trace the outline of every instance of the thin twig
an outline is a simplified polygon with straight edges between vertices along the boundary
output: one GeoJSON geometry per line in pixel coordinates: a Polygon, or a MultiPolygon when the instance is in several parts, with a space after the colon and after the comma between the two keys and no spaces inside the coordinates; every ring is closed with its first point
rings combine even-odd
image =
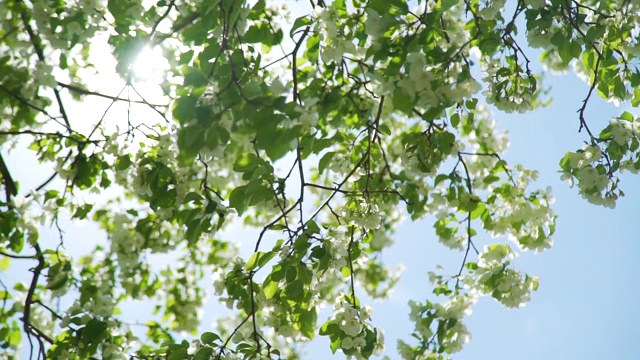
{"type": "Polygon", "coordinates": [[[139,100],[132,100],[121,98],[118,96],[113,96],[104,94],[79,87],[75,85],[67,84],[61,82],[57,82],[58,86],[60,86],[74,92],[85,95],[91,95],[108,99],[115,101],[131,102],[136,103],[143,104],[147,105],[151,107],[168,107],[168,105],[156,104],[149,104],[145,99],[139,100]]]}

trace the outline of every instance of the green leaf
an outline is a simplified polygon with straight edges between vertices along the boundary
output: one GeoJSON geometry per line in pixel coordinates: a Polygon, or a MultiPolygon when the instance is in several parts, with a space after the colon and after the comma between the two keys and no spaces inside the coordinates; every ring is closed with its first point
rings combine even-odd
{"type": "Polygon", "coordinates": [[[81,219],[86,219],[88,214],[92,209],[93,208],[93,204],[84,204],[76,209],[75,213],[73,214],[72,219],[78,219],[83,220],[81,219]]]}
{"type": "Polygon", "coordinates": [[[300,323],[301,327],[300,332],[301,330],[302,335],[310,339],[313,339],[315,334],[315,329],[317,322],[317,311],[313,307],[308,310],[302,310],[300,316],[300,323]]]}
{"type": "Polygon", "coordinates": [[[128,153],[127,155],[123,155],[118,157],[116,161],[116,169],[121,170],[126,170],[132,164],[131,157],[128,153]]]}
{"type": "Polygon", "coordinates": [[[307,234],[303,234],[303,235],[298,237],[295,242],[294,241],[293,247],[295,251],[298,256],[304,256],[307,252],[311,245],[311,243],[307,234]]]}
{"type": "Polygon", "coordinates": [[[245,265],[245,269],[248,271],[252,271],[258,268],[262,267],[275,256],[275,252],[266,252],[266,253],[258,251],[253,254],[245,265]]]}
{"type": "Polygon", "coordinates": [[[343,266],[340,271],[341,274],[343,278],[348,278],[351,274],[351,270],[349,266],[343,266]]]}
{"type": "Polygon", "coordinates": [[[320,246],[317,246],[313,248],[310,254],[310,257],[317,259],[321,259],[327,253],[326,249],[320,246]]]}
{"type": "Polygon", "coordinates": [[[484,33],[479,37],[478,42],[478,47],[483,54],[488,55],[492,55],[496,53],[498,48],[502,45],[501,37],[496,33],[484,33]]]}
{"type": "Polygon", "coordinates": [[[398,86],[395,89],[393,96],[393,105],[396,110],[403,112],[406,114],[411,114],[412,109],[415,102],[413,98],[405,92],[402,88],[398,86]]]}
{"type": "Polygon", "coordinates": [[[201,340],[204,344],[208,345],[212,344],[216,341],[220,340],[221,338],[217,334],[210,332],[204,332],[201,336],[201,340]]]}
{"type": "Polygon", "coordinates": [[[336,153],[334,152],[327,152],[327,153],[323,155],[318,164],[318,171],[319,173],[323,173],[331,162],[336,153]]]}
{"type": "Polygon", "coordinates": [[[324,336],[325,335],[331,335],[337,332],[340,332],[340,329],[338,325],[333,322],[329,321],[327,321],[320,327],[319,334],[324,336]]]}
{"type": "Polygon", "coordinates": [[[606,26],[599,25],[597,24],[593,24],[593,25],[589,27],[586,33],[585,38],[588,42],[594,42],[601,38],[603,34],[604,34],[606,30],[606,26]]]}
{"type": "Polygon", "coordinates": [[[473,220],[479,217],[487,211],[486,207],[484,203],[476,203],[476,205],[475,209],[472,210],[470,216],[471,220],[473,220]]]}
{"type": "Polygon", "coordinates": [[[367,8],[370,8],[374,10],[379,14],[391,13],[393,9],[400,10],[401,14],[406,14],[408,11],[408,3],[404,0],[372,0],[367,4],[367,8]]]}
{"type": "Polygon", "coordinates": [[[61,288],[67,283],[68,279],[68,273],[70,269],[70,264],[66,262],[62,263],[57,263],[50,268],[47,277],[47,283],[46,288],[50,290],[56,290],[61,288]]]}
{"type": "Polygon", "coordinates": [[[188,66],[183,70],[184,78],[184,83],[183,83],[185,87],[198,87],[205,86],[209,83],[206,76],[200,69],[193,67],[188,66]]]}
{"type": "Polygon", "coordinates": [[[266,285],[263,287],[263,291],[265,295],[265,298],[268,300],[274,297],[277,292],[280,288],[279,286],[279,282],[273,281],[269,281],[268,278],[266,282],[265,280],[266,285]]]}
{"type": "Polygon", "coordinates": [[[384,123],[380,123],[377,129],[384,134],[388,136],[392,135],[391,134],[391,130],[388,125],[384,123]]]}
{"type": "Polygon", "coordinates": [[[180,124],[184,125],[190,122],[195,116],[195,109],[198,101],[198,97],[187,95],[189,96],[183,96],[176,100],[173,110],[173,115],[174,119],[178,120],[180,124]]]}
{"type": "Polygon", "coordinates": [[[17,330],[10,331],[8,338],[8,342],[9,346],[13,347],[17,347],[21,342],[22,337],[21,332],[22,331],[15,329],[17,330]]]}
{"type": "Polygon", "coordinates": [[[260,149],[264,149],[268,157],[273,161],[275,161],[281,158],[296,147],[296,133],[290,130],[286,130],[274,128],[263,128],[258,134],[256,143],[260,149]]]}
{"type": "Polygon", "coordinates": [[[292,300],[297,300],[299,301],[301,299],[304,292],[304,286],[303,282],[299,280],[295,280],[287,285],[285,289],[285,292],[288,298],[292,300]]]}
{"type": "Polygon", "coordinates": [[[484,179],[483,177],[483,183],[486,184],[490,184],[492,183],[500,180],[500,177],[495,175],[489,174],[491,175],[487,175],[484,179]]]}
{"type": "Polygon", "coordinates": [[[341,338],[331,339],[330,347],[332,351],[333,355],[334,354],[336,353],[339,348],[340,350],[341,338]]]}
{"type": "Polygon", "coordinates": [[[214,353],[214,349],[210,347],[200,347],[196,352],[194,356],[194,360],[207,360],[211,359],[214,353]]]}
{"type": "Polygon", "coordinates": [[[572,154],[571,152],[567,152],[562,159],[561,159],[559,164],[562,170],[563,170],[566,172],[570,172],[572,168],[570,167],[571,163],[570,161],[572,154]]]}
{"type": "Polygon", "coordinates": [[[11,235],[9,239],[10,240],[9,244],[9,248],[16,253],[20,253],[22,250],[24,246],[25,242],[25,237],[23,232],[18,229],[16,229],[11,235]]]}
{"type": "Polygon", "coordinates": [[[44,201],[46,202],[51,199],[56,197],[59,195],[59,191],[57,190],[49,190],[45,192],[45,199],[44,201]]]}
{"type": "Polygon", "coordinates": [[[620,119],[623,120],[631,122],[635,121],[634,120],[634,116],[630,113],[626,111],[620,115],[620,119]]]}
{"type": "Polygon", "coordinates": [[[450,9],[459,3],[459,1],[457,0],[442,0],[437,4],[441,6],[440,7],[438,10],[442,13],[450,9]]]}
{"type": "Polygon", "coordinates": [[[167,357],[167,360],[183,360],[188,358],[187,349],[186,345],[178,348],[172,349],[171,350],[167,357]]]}
{"type": "Polygon", "coordinates": [[[0,271],[4,271],[8,269],[10,265],[10,258],[5,256],[1,256],[3,257],[0,257],[0,271]]]}
{"type": "Polygon", "coordinates": [[[290,37],[293,37],[297,29],[304,26],[310,25],[312,22],[309,17],[305,15],[305,16],[300,17],[295,20],[290,31],[290,37]]]}
{"type": "Polygon", "coordinates": [[[239,186],[232,190],[229,199],[229,206],[237,210],[238,215],[242,215],[246,211],[247,207],[246,200],[246,192],[247,186],[239,186]]]}
{"type": "Polygon", "coordinates": [[[478,269],[478,266],[476,262],[467,262],[465,265],[466,268],[473,271],[478,269]]]}
{"type": "Polygon", "coordinates": [[[96,347],[102,339],[105,334],[106,336],[106,330],[108,329],[108,325],[104,322],[93,317],[84,327],[80,329],[81,338],[83,343],[96,347]]]}
{"type": "Polygon", "coordinates": [[[307,49],[305,53],[305,57],[313,64],[317,63],[318,59],[319,51],[320,36],[319,34],[310,35],[307,41],[306,44],[307,49]]]}
{"type": "Polygon", "coordinates": [[[451,115],[450,120],[452,127],[457,128],[459,124],[460,120],[460,115],[457,113],[453,113],[455,114],[451,115]]]}
{"type": "Polygon", "coordinates": [[[256,167],[260,165],[261,160],[258,156],[253,153],[244,153],[237,158],[235,162],[233,167],[234,171],[241,172],[247,172],[251,170],[255,170],[256,167]]]}
{"type": "Polygon", "coordinates": [[[320,233],[320,228],[314,220],[310,220],[305,223],[306,227],[307,227],[305,232],[309,235],[320,233]]]}

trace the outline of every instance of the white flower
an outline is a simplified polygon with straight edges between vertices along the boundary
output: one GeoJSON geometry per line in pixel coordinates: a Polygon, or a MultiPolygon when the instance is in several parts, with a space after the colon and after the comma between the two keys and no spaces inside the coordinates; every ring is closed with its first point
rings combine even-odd
{"type": "Polygon", "coordinates": [[[426,66],[426,59],[424,54],[420,52],[414,52],[407,54],[406,59],[407,64],[408,64],[410,69],[411,75],[414,75],[414,71],[417,73],[424,71],[426,66]]]}
{"type": "Polygon", "coordinates": [[[378,249],[382,249],[389,246],[393,244],[393,239],[388,236],[386,232],[382,231],[376,231],[373,235],[372,239],[370,243],[371,247],[377,250],[378,249]]]}
{"type": "Polygon", "coordinates": [[[408,95],[411,99],[415,98],[416,94],[416,83],[409,77],[405,77],[396,83],[396,86],[402,89],[403,92],[408,95]]]}
{"type": "Polygon", "coordinates": [[[294,328],[288,325],[284,325],[278,328],[278,334],[281,336],[285,337],[289,337],[293,336],[295,332],[294,328]]]}
{"type": "Polygon", "coordinates": [[[114,344],[108,343],[104,343],[102,346],[102,358],[106,360],[126,360],[130,358],[130,356],[121,350],[119,346],[114,344]]]}
{"type": "Polygon", "coordinates": [[[340,327],[347,335],[355,337],[356,336],[362,331],[362,325],[358,319],[354,317],[355,318],[346,319],[342,321],[339,325],[340,327]]]}
{"type": "Polygon", "coordinates": [[[411,321],[417,322],[421,317],[423,309],[423,303],[422,305],[419,301],[410,300],[408,304],[410,308],[410,313],[409,317],[411,321]]]}
{"type": "Polygon", "coordinates": [[[408,360],[412,360],[416,357],[414,357],[413,349],[407,344],[403,341],[399,339],[397,341],[397,349],[402,359],[408,360]]]}
{"type": "Polygon", "coordinates": [[[420,322],[416,324],[415,331],[419,333],[423,338],[428,339],[432,337],[433,333],[429,326],[426,325],[421,322],[420,322]]]}
{"type": "Polygon", "coordinates": [[[304,112],[299,118],[300,123],[303,127],[303,128],[307,129],[315,127],[318,121],[318,117],[317,112],[304,112]]]}
{"type": "Polygon", "coordinates": [[[269,85],[270,89],[275,96],[284,94],[288,91],[287,90],[283,83],[281,82],[279,78],[275,78],[272,82],[270,86],[269,85]]]}
{"type": "Polygon", "coordinates": [[[31,199],[25,197],[21,195],[18,194],[12,197],[13,205],[18,212],[23,213],[28,209],[31,203],[31,199]]]}
{"type": "Polygon", "coordinates": [[[512,259],[515,255],[514,253],[508,245],[498,244],[493,244],[495,245],[485,246],[483,251],[479,256],[478,266],[483,267],[489,267],[498,263],[501,263],[505,258],[512,259]]]}
{"type": "Polygon", "coordinates": [[[602,191],[608,183],[608,179],[606,174],[599,174],[595,168],[590,165],[588,165],[578,171],[577,175],[582,189],[590,189],[595,187],[598,192],[602,191]]]}
{"type": "Polygon", "coordinates": [[[354,343],[353,338],[349,337],[345,337],[345,338],[341,340],[341,348],[346,350],[350,349],[354,347],[354,343]]]}
{"type": "Polygon", "coordinates": [[[385,343],[384,329],[378,327],[377,329],[376,327],[376,335],[377,333],[376,344],[374,350],[374,354],[377,355],[381,355],[384,351],[384,341],[385,343]]]}
{"type": "Polygon", "coordinates": [[[368,7],[365,11],[367,14],[367,18],[365,24],[365,31],[370,37],[377,38],[383,35],[384,30],[382,28],[382,17],[378,13],[368,7]]]}
{"type": "Polygon", "coordinates": [[[633,131],[624,126],[618,121],[612,119],[611,124],[612,127],[611,131],[614,141],[620,145],[626,144],[633,136],[633,131]]]}
{"type": "Polygon", "coordinates": [[[84,34],[84,28],[83,30],[79,23],[74,21],[68,24],[65,29],[70,34],[81,36],[84,34]]]}
{"type": "Polygon", "coordinates": [[[379,214],[371,213],[365,216],[365,217],[361,219],[361,224],[368,229],[377,229],[379,228],[381,224],[381,220],[379,214]]]}
{"type": "Polygon", "coordinates": [[[466,243],[467,239],[466,235],[455,234],[451,234],[453,235],[445,237],[441,236],[437,239],[444,245],[450,248],[450,249],[459,250],[463,250],[466,243]]]}
{"type": "Polygon", "coordinates": [[[41,86],[50,87],[55,87],[57,84],[55,79],[52,74],[53,70],[53,66],[47,65],[43,62],[38,62],[34,71],[33,76],[37,84],[41,86]]]}
{"type": "Polygon", "coordinates": [[[194,355],[196,352],[201,346],[201,344],[199,340],[192,340],[189,347],[188,346],[187,353],[189,355],[194,355]]]}
{"type": "Polygon", "coordinates": [[[364,338],[362,337],[358,337],[353,339],[353,344],[354,348],[358,349],[366,345],[366,342],[364,338]]]}
{"type": "Polygon", "coordinates": [[[569,167],[573,168],[574,169],[581,168],[583,165],[586,159],[584,153],[576,152],[571,152],[570,151],[568,161],[569,159],[569,167]]]}
{"type": "Polygon", "coordinates": [[[460,320],[453,325],[453,327],[447,331],[452,334],[448,339],[446,347],[453,353],[459,352],[464,344],[470,341],[471,337],[465,325],[460,320]]]}
{"type": "Polygon", "coordinates": [[[224,273],[222,269],[218,269],[212,273],[211,278],[213,283],[215,294],[216,295],[222,295],[225,289],[225,282],[224,273]]]}

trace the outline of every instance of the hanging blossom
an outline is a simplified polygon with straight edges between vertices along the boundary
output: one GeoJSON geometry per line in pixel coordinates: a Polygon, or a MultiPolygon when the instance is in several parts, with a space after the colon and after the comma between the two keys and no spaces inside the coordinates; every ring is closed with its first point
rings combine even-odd
{"type": "Polygon", "coordinates": [[[516,66],[505,67],[499,59],[484,57],[480,62],[485,75],[483,79],[488,87],[483,93],[486,97],[487,103],[494,105],[499,109],[508,112],[515,112],[524,113],[534,108],[533,100],[536,89],[535,80],[531,78],[533,75],[527,74],[516,66]]]}
{"type": "Polygon", "coordinates": [[[474,275],[476,276],[474,289],[484,294],[490,295],[506,306],[512,308],[518,308],[524,306],[530,299],[532,290],[536,290],[539,282],[539,278],[522,274],[508,267],[516,255],[508,245],[499,244],[487,245],[479,256],[479,260],[473,268],[474,275]]]}
{"type": "MultiPolygon", "coordinates": [[[[608,175],[604,170],[603,162],[604,160],[601,150],[598,146],[588,145],[579,151],[567,153],[561,164],[563,168],[561,179],[568,181],[571,186],[577,185],[580,194],[587,200],[592,203],[606,206],[612,208],[615,206],[616,195],[607,191],[610,180],[608,175]]],[[[623,136],[618,136],[619,141],[623,136]]]]}
{"type": "Polygon", "coordinates": [[[312,15],[316,23],[314,30],[319,33],[323,41],[320,56],[325,64],[335,63],[339,64],[344,55],[353,54],[357,52],[356,47],[353,43],[352,36],[343,32],[339,29],[337,24],[338,18],[335,9],[330,5],[325,7],[316,7],[312,15]]]}
{"type": "Polygon", "coordinates": [[[371,316],[372,310],[371,306],[357,307],[347,301],[348,296],[339,296],[335,302],[332,314],[322,328],[332,325],[337,325],[342,335],[338,337],[335,332],[330,335],[333,341],[339,341],[339,345],[345,354],[360,359],[369,358],[361,353],[368,342],[367,338],[374,335],[375,346],[372,353],[380,355],[384,349],[384,333],[382,329],[373,327],[368,321],[371,316]]]}
{"type": "MultiPolygon", "coordinates": [[[[430,302],[422,303],[415,301],[410,301],[409,306],[411,310],[409,317],[415,326],[413,335],[418,338],[422,345],[428,349],[432,349],[429,355],[433,355],[444,352],[449,353],[459,352],[465,343],[471,341],[471,336],[462,318],[471,314],[471,307],[477,302],[477,296],[473,294],[454,293],[446,302],[433,304],[430,302]],[[437,346],[433,341],[437,329],[438,339],[437,346]]],[[[413,347],[399,339],[397,347],[402,359],[415,359],[419,352],[420,347],[413,347]]]]}

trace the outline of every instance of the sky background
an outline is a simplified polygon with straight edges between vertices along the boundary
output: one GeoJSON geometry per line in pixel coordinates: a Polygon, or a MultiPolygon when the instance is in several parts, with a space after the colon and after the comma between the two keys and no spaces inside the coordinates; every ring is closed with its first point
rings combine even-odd
{"type": "MultiPolygon", "coordinates": [[[[577,132],[579,125],[577,111],[588,90],[587,85],[572,74],[546,77],[545,84],[552,88],[553,105],[527,114],[505,114],[495,111],[499,128],[508,129],[512,143],[504,157],[511,165],[518,163],[540,172],[539,181],[531,188],[544,188],[551,184],[556,201],[553,207],[558,216],[554,248],[540,254],[526,253],[514,260],[516,268],[541,278],[540,287],[526,307],[514,310],[507,309],[491,298],[482,298],[465,321],[472,335],[472,341],[453,359],[537,360],[594,359],[640,359],[636,342],[640,337],[640,294],[637,277],[640,272],[640,176],[623,175],[621,187],[627,196],[620,199],[613,210],[591,205],[560,179],[558,162],[567,151],[574,151],[582,146],[586,136],[577,132]]],[[[417,222],[405,221],[395,233],[396,244],[382,255],[385,262],[393,268],[401,262],[406,269],[391,298],[383,302],[375,302],[372,322],[386,330],[386,344],[390,358],[395,359],[395,342],[398,337],[406,338],[413,329],[408,317],[407,303],[410,299],[421,300],[432,296],[427,274],[439,264],[445,265],[445,272],[455,273],[463,254],[448,250],[439,244],[432,230],[432,218],[417,222]]],[[[51,173],[37,166],[31,153],[20,150],[20,145],[14,152],[3,154],[15,178],[20,180],[23,190],[40,183],[51,173]]],[[[65,243],[72,253],[88,253],[97,241],[104,241],[104,235],[92,223],[72,224],[64,221],[65,243]]],[[[622,105],[618,108],[593,96],[586,113],[591,129],[597,132],[606,125],[609,119],[627,110],[638,116],[640,112],[622,105]]],[[[92,99],[71,109],[70,116],[78,118],[88,113],[92,119],[100,116],[108,102],[92,99]]],[[[29,263],[13,261],[9,272],[0,273],[0,279],[9,284],[26,278],[29,263]]],[[[307,359],[326,359],[331,355],[326,338],[322,337],[307,348],[307,359]]],[[[203,331],[216,316],[225,313],[212,296],[204,307],[203,331]]],[[[244,239],[246,244],[252,244],[255,238],[253,231],[234,226],[226,232],[226,237],[244,239]]],[[[134,314],[141,319],[151,312],[148,303],[132,303],[122,307],[125,313],[134,314]]],[[[100,90],[110,94],[117,93],[123,85],[106,72],[100,90]]],[[[108,114],[114,122],[127,108],[119,104],[108,114]]],[[[57,242],[57,234],[52,231],[42,236],[46,241],[57,242]]],[[[497,240],[480,234],[478,245],[497,240]]],[[[140,85],[142,92],[156,91],[153,86],[140,85]]],[[[155,257],[159,265],[167,258],[155,257]]]]}

